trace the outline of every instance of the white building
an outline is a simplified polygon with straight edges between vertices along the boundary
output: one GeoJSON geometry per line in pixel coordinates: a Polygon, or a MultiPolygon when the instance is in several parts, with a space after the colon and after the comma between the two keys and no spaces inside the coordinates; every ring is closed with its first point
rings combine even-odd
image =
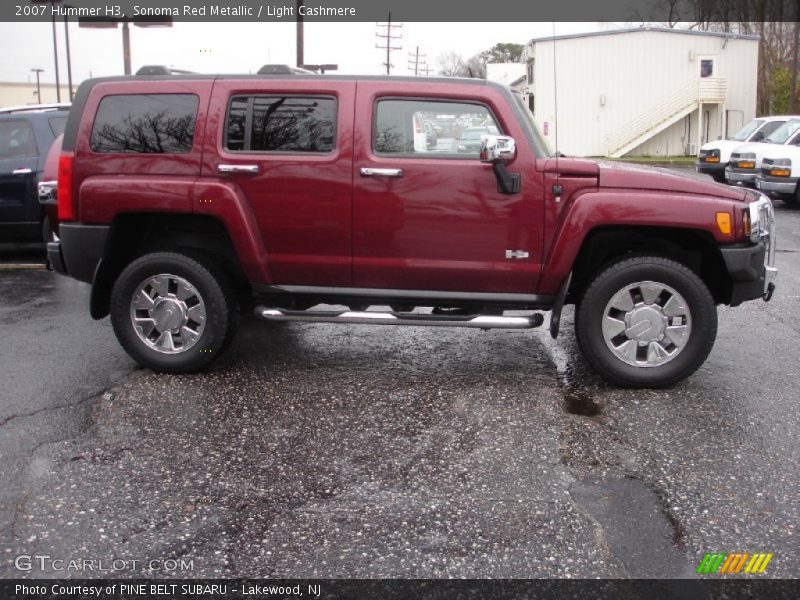
{"type": "Polygon", "coordinates": [[[486,63],[487,73],[487,80],[503,84],[504,85],[510,85],[521,77],[525,75],[526,68],[524,63],[518,62],[510,62],[506,63],[486,63]]]}
{"type": "Polygon", "coordinates": [[[523,54],[526,70],[525,97],[539,127],[552,147],[568,155],[587,156],[662,156],[693,155],[704,142],[729,136],[755,116],[758,56],[758,36],[647,27],[533,39],[527,44],[523,54]]]}

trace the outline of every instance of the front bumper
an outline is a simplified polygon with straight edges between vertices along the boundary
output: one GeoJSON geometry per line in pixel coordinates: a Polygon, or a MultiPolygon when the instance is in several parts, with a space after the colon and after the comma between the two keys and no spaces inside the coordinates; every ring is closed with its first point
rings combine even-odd
{"type": "Polygon", "coordinates": [[[725,168],[725,177],[728,182],[735,183],[747,184],[751,185],[755,182],[757,174],[757,170],[740,171],[734,170],[729,167],[725,168]]]}
{"type": "Polygon", "coordinates": [[[779,178],[761,175],[755,181],[756,188],[762,191],[781,194],[794,194],[797,188],[798,181],[800,181],[800,178],[789,178],[783,177],[779,178]]]}
{"type": "Polygon", "coordinates": [[[745,301],[760,298],[769,301],[775,291],[778,269],[774,266],[776,241],[774,219],[774,212],[771,201],[762,194],[760,199],[748,205],[754,229],[751,243],[739,246],[719,248],[732,282],[730,306],[736,306],[745,301]]]}

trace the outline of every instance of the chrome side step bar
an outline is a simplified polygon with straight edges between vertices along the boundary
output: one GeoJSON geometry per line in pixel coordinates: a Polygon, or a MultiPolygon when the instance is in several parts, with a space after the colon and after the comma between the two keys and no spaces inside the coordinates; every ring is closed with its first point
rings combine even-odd
{"type": "Polygon", "coordinates": [[[256,316],[266,321],[275,322],[293,321],[327,323],[389,325],[445,327],[458,327],[488,329],[528,329],[542,326],[544,319],[543,315],[537,313],[529,316],[459,315],[452,316],[436,314],[363,311],[309,311],[280,309],[262,306],[257,306],[255,310],[256,316]]]}

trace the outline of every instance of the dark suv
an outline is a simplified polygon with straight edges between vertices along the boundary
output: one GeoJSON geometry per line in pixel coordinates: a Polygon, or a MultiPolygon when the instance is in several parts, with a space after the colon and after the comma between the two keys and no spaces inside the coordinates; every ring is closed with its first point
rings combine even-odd
{"type": "Polygon", "coordinates": [[[0,109],[0,242],[17,241],[49,241],[51,226],[50,221],[39,201],[37,187],[42,175],[49,150],[55,138],[62,134],[69,114],[69,105],[60,104],[56,105],[34,105],[0,109]]]}

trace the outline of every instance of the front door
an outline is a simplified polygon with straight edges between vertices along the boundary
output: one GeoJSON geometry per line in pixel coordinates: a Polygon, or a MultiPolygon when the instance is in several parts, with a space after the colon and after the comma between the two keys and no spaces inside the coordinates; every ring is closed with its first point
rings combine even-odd
{"type": "Polygon", "coordinates": [[[446,98],[435,94],[436,86],[420,84],[421,96],[399,83],[394,90],[385,83],[359,82],[356,113],[358,118],[353,170],[353,286],[361,288],[389,288],[475,292],[534,293],[542,261],[542,186],[531,148],[527,145],[519,122],[501,120],[497,108],[505,98],[476,96],[474,85],[454,86],[446,98]],[[518,157],[507,168],[521,174],[521,192],[510,196],[500,192],[492,167],[479,161],[479,148],[482,134],[511,134],[517,139],[518,157]]]}
{"type": "Polygon", "coordinates": [[[41,211],[36,194],[36,174],[38,159],[37,147],[33,127],[27,119],[0,121],[0,221],[2,225],[4,241],[18,237],[29,237],[39,234],[39,223],[41,211]]]}
{"type": "Polygon", "coordinates": [[[351,282],[352,135],[355,82],[315,79],[303,80],[298,76],[298,83],[274,82],[268,79],[220,80],[216,82],[208,120],[219,124],[217,139],[207,140],[203,175],[225,178],[235,183],[249,202],[260,231],[267,255],[267,266],[272,284],[348,286],[351,282]]]}

